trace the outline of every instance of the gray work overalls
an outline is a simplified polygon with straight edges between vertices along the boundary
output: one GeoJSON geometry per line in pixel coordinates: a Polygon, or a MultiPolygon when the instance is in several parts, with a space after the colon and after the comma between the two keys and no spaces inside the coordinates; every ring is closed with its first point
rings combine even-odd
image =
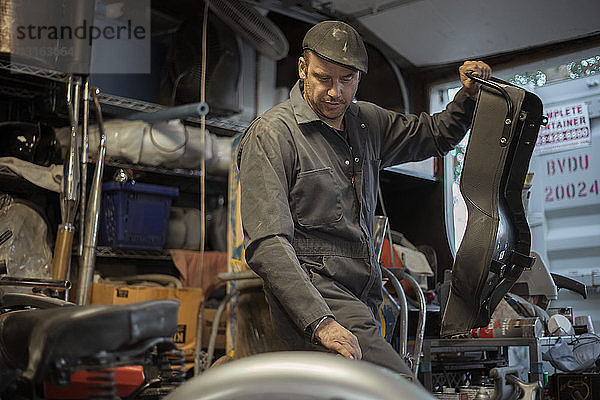
{"type": "Polygon", "coordinates": [[[321,121],[302,97],[301,81],[290,92],[290,99],[276,106],[254,121],[242,138],[238,155],[242,196],[241,203],[247,262],[253,270],[263,278],[265,291],[276,327],[288,349],[303,350],[314,348],[307,334],[307,327],[322,316],[330,315],[358,337],[364,359],[402,373],[410,372],[396,352],[380,335],[378,309],[382,300],[381,272],[373,250],[373,225],[380,169],[403,162],[420,160],[433,156],[441,156],[453,148],[465,134],[473,114],[474,102],[461,90],[443,113],[432,115],[406,115],[386,110],[371,103],[359,102],[351,104],[344,117],[345,137],[321,121]]]}

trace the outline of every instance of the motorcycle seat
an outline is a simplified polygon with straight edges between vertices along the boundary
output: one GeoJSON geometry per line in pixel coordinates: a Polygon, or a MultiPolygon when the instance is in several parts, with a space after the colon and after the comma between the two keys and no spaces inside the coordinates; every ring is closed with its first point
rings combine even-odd
{"type": "Polygon", "coordinates": [[[176,331],[179,300],[153,300],[144,302],[125,305],[97,305],[62,307],[34,310],[21,310],[0,315],[0,366],[11,369],[23,371],[21,377],[34,382],[39,382],[51,368],[59,363],[74,366],[82,359],[103,352],[124,351],[152,338],[171,338],[176,331]]]}
{"type": "Polygon", "coordinates": [[[531,235],[522,200],[523,187],[539,128],[544,121],[541,99],[534,94],[506,82],[495,79],[481,87],[478,99],[461,177],[460,188],[468,210],[467,223],[463,239],[457,252],[452,269],[452,281],[442,317],[440,336],[449,337],[468,334],[471,328],[487,326],[493,312],[503,297],[511,288],[523,271],[530,268],[534,261],[530,255],[531,235]]]}

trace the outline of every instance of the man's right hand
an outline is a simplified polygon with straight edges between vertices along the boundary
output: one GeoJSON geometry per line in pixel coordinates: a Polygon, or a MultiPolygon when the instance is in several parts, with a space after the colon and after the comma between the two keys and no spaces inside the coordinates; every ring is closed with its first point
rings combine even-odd
{"type": "Polygon", "coordinates": [[[321,323],[314,335],[315,338],[325,347],[338,353],[346,358],[353,359],[362,359],[362,352],[357,337],[332,318],[328,318],[321,323]]]}

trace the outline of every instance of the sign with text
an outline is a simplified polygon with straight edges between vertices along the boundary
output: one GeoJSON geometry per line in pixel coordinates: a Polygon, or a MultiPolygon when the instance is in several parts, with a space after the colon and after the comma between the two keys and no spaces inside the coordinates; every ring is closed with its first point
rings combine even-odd
{"type": "Polygon", "coordinates": [[[578,149],[567,153],[551,154],[542,157],[543,163],[542,177],[544,184],[544,202],[546,210],[569,208],[600,203],[600,177],[597,163],[598,157],[598,149],[593,148],[578,149]]]}
{"type": "Polygon", "coordinates": [[[541,126],[534,151],[534,154],[541,154],[568,150],[592,145],[591,144],[591,132],[587,103],[576,103],[557,106],[545,110],[545,115],[548,119],[547,126],[541,126]]]}

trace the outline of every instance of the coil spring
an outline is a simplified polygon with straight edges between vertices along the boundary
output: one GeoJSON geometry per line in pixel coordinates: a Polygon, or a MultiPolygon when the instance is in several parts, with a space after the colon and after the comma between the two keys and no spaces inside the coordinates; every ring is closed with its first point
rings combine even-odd
{"type": "Polygon", "coordinates": [[[185,356],[184,351],[178,348],[164,351],[159,350],[159,355],[161,375],[162,379],[176,386],[182,385],[185,381],[185,373],[184,369],[185,361],[185,356]]]}
{"type": "Polygon", "coordinates": [[[93,374],[87,378],[89,392],[88,399],[93,400],[118,400],[116,393],[115,371],[102,367],[96,367],[92,368],[88,368],[87,372],[93,374]]]}
{"type": "Polygon", "coordinates": [[[208,369],[209,365],[208,358],[208,354],[205,350],[200,350],[198,360],[198,365],[199,371],[200,373],[208,369]]]}

